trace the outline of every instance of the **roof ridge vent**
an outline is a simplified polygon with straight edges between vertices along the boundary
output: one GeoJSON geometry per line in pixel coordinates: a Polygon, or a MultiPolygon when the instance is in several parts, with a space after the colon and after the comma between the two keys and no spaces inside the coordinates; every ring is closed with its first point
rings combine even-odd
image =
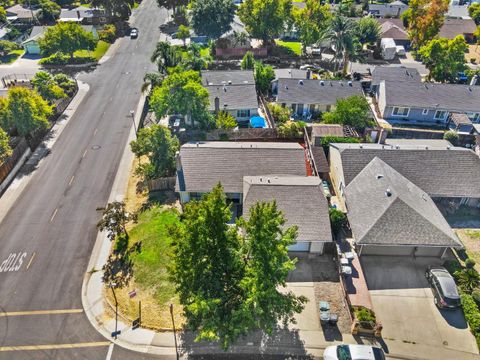
{"type": "Polygon", "coordinates": [[[401,146],[397,145],[395,147],[397,150],[401,148],[399,147],[401,146]]]}
{"type": "Polygon", "coordinates": [[[385,192],[385,194],[387,197],[391,197],[392,196],[392,192],[390,188],[387,188],[385,192]]]}
{"type": "Polygon", "coordinates": [[[382,174],[377,174],[376,177],[377,180],[381,179],[385,176],[382,174]]]}

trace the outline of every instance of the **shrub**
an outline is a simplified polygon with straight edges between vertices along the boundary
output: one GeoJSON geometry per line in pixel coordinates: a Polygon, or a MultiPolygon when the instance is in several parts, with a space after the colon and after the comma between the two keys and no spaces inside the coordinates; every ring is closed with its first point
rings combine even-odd
{"type": "Polygon", "coordinates": [[[359,307],[354,307],[354,309],[355,317],[360,321],[374,322],[377,320],[373,311],[369,309],[364,307],[358,306],[359,307]]]}
{"type": "Polygon", "coordinates": [[[462,294],[461,297],[461,302],[466,321],[467,321],[470,327],[472,332],[476,337],[480,335],[480,312],[476,303],[472,295],[462,294]]]}
{"type": "Polygon", "coordinates": [[[321,138],[321,142],[322,146],[327,147],[328,147],[330,143],[360,143],[360,139],[352,137],[347,137],[329,136],[325,136],[321,138]]]}
{"type": "Polygon", "coordinates": [[[300,122],[291,121],[289,120],[283,124],[278,127],[278,133],[280,137],[287,138],[298,138],[302,137],[303,133],[303,124],[300,122]]]}
{"type": "Polygon", "coordinates": [[[106,24],[100,32],[99,30],[99,39],[110,43],[114,42],[116,35],[116,27],[112,24],[106,24]]]}
{"type": "Polygon", "coordinates": [[[477,307],[480,303],[480,290],[474,290],[471,295],[472,295],[473,298],[477,304],[477,307]]]}
{"type": "Polygon", "coordinates": [[[285,123],[290,120],[291,113],[291,109],[287,107],[282,107],[281,105],[273,103],[269,103],[268,106],[269,109],[271,114],[274,119],[275,123],[280,125],[281,124],[285,123]]]}
{"type": "Polygon", "coordinates": [[[451,274],[456,278],[456,275],[457,271],[462,270],[462,266],[461,265],[458,261],[454,260],[447,260],[443,265],[449,272],[451,274]]]}
{"type": "Polygon", "coordinates": [[[54,54],[44,58],[40,59],[39,63],[45,65],[64,65],[68,63],[70,59],[71,58],[67,55],[60,53],[56,53],[54,54]]]}
{"type": "Polygon", "coordinates": [[[451,145],[457,145],[459,138],[458,134],[454,131],[446,131],[443,138],[451,143],[453,144],[451,145]]]}
{"type": "Polygon", "coordinates": [[[461,290],[467,293],[470,293],[477,289],[480,283],[480,275],[475,269],[471,268],[470,269],[458,270],[455,274],[456,279],[461,290]]]}
{"type": "Polygon", "coordinates": [[[476,263],[473,259],[469,258],[465,261],[465,266],[468,270],[469,269],[475,268],[474,267],[476,263]]]}
{"type": "Polygon", "coordinates": [[[346,223],[347,219],[345,214],[341,211],[335,208],[330,208],[329,211],[330,222],[333,230],[336,232],[346,225],[346,223]]]}

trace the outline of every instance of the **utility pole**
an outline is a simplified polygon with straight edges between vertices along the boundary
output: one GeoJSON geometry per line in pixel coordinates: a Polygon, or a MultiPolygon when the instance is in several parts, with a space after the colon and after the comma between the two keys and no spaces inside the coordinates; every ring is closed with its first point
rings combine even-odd
{"type": "Polygon", "coordinates": [[[112,291],[112,293],[114,297],[115,303],[115,331],[110,335],[116,339],[117,339],[117,337],[121,332],[122,331],[118,331],[118,303],[114,289],[115,285],[115,283],[110,283],[110,285],[109,285],[112,291]]]}
{"type": "Polygon", "coordinates": [[[179,360],[179,356],[177,344],[176,332],[174,320],[173,309],[173,304],[170,304],[170,310],[172,322],[173,327],[174,339],[175,346],[176,352],[176,359],[179,360]]]}
{"type": "Polygon", "coordinates": [[[130,116],[132,117],[132,121],[135,133],[135,137],[137,138],[138,137],[136,124],[135,123],[135,112],[134,110],[130,110],[130,116]]]}

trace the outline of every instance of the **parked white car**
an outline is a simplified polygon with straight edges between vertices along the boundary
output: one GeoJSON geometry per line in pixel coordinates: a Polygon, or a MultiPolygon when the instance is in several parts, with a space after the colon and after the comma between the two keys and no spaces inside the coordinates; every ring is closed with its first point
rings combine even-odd
{"type": "Polygon", "coordinates": [[[330,346],[325,349],[323,356],[324,360],[385,360],[385,356],[383,351],[381,348],[364,345],[355,345],[341,344],[343,345],[330,346]]]}

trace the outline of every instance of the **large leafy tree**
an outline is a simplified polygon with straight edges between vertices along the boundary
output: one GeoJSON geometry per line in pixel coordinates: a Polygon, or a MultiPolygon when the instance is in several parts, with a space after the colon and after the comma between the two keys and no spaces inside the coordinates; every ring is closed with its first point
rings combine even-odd
{"type": "Polygon", "coordinates": [[[159,7],[163,7],[176,13],[178,9],[188,5],[189,1],[191,0],[157,0],[157,3],[159,7]]]}
{"type": "Polygon", "coordinates": [[[163,74],[167,74],[168,68],[175,67],[180,63],[181,59],[181,55],[177,47],[171,45],[166,41],[161,41],[157,43],[157,44],[153,53],[151,57],[151,61],[157,64],[158,71],[163,74]]]}
{"type": "Polygon", "coordinates": [[[69,22],[61,22],[47,29],[43,37],[39,40],[39,44],[42,54],[48,56],[57,53],[69,54],[72,59],[75,51],[80,50],[93,50],[96,45],[96,41],[93,36],[93,34],[86,31],[77,23],[69,22]]]}
{"type": "Polygon", "coordinates": [[[9,54],[12,51],[17,50],[22,48],[16,43],[11,41],[5,40],[0,40],[0,56],[4,56],[9,54]]]}
{"type": "Polygon", "coordinates": [[[247,32],[254,38],[260,39],[265,43],[267,43],[279,35],[284,30],[286,22],[290,17],[292,5],[290,0],[245,0],[240,6],[238,10],[238,14],[242,22],[245,24],[247,32]]]}
{"type": "Polygon", "coordinates": [[[195,0],[192,5],[191,14],[191,27],[195,30],[196,34],[208,36],[209,38],[216,39],[220,37],[223,34],[231,29],[231,24],[235,14],[236,7],[233,1],[229,0],[195,0]]]}
{"type": "Polygon", "coordinates": [[[222,186],[218,185],[200,201],[191,201],[185,205],[182,220],[183,226],[172,229],[174,239],[172,264],[169,271],[185,313],[188,328],[198,331],[198,340],[206,339],[211,340],[219,339],[225,347],[239,335],[237,330],[239,326],[243,298],[240,287],[240,282],[243,277],[244,269],[240,255],[240,242],[238,236],[237,229],[227,224],[231,217],[230,207],[226,203],[226,199],[222,186]]]}
{"type": "Polygon", "coordinates": [[[467,51],[468,47],[463,36],[459,35],[451,40],[445,38],[435,39],[431,40],[419,49],[418,53],[429,71],[428,79],[433,79],[440,82],[455,82],[459,72],[463,71],[465,68],[465,52],[467,51]]]}
{"type": "Polygon", "coordinates": [[[199,201],[193,201],[186,204],[181,226],[171,230],[175,239],[172,263],[169,272],[174,283],[186,316],[188,328],[198,331],[197,340],[218,340],[225,349],[240,336],[250,331],[260,329],[270,333],[280,322],[287,323],[293,320],[293,314],[302,311],[305,297],[297,297],[290,292],[284,293],[279,291],[279,287],[285,285],[288,272],[294,269],[296,263],[288,258],[287,246],[294,243],[297,232],[296,228],[284,229],[285,219],[274,203],[270,204],[258,204],[253,207],[248,221],[239,221],[236,227],[227,225],[231,217],[231,212],[220,184],[199,201]]]}
{"type": "Polygon", "coordinates": [[[363,96],[357,95],[342,99],[338,99],[336,102],[335,110],[322,114],[322,120],[326,123],[348,125],[359,129],[363,129],[369,125],[371,117],[370,113],[371,111],[368,102],[363,96]]]}
{"type": "Polygon", "coordinates": [[[175,173],[175,155],[179,148],[179,142],[176,137],[172,137],[168,128],[160,125],[153,125],[150,127],[141,129],[138,133],[137,139],[131,142],[131,148],[133,153],[138,157],[147,156],[150,161],[146,164],[138,164],[137,172],[147,179],[153,179],[162,177],[171,176],[175,173]]]}
{"type": "Polygon", "coordinates": [[[52,107],[35,91],[22,87],[15,87],[9,90],[7,98],[3,100],[0,106],[0,124],[2,128],[12,131],[15,130],[22,136],[27,136],[39,129],[46,129],[49,125],[48,118],[53,112],[52,107]]]}
{"type": "Polygon", "coordinates": [[[363,45],[366,44],[374,44],[379,40],[380,36],[380,26],[377,20],[371,17],[362,17],[357,23],[357,34],[359,42],[363,45]]]}
{"type": "Polygon", "coordinates": [[[244,70],[253,70],[255,66],[255,59],[253,54],[251,51],[247,51],[243,57],[241,63],[241,69],[244,70]]]}
{"type": "Polygon", "coordinates": [[[304,9],[294,9],[293,14],[296,27],[299,33],[300,38],[304,50],[308,46],[315,44],[320,40],[320,35],[328,26],[333,16],[331,12],[328,4],[322,5],[320,1],[314,0],[307,0],[304,9]]]}
{"type": "Polygon", "coordinates": [[[54,22],[59,17],[61,10],[61,6],[56,3],[50,0],[43,0],[41,1],[40,2],[40,6],[43,19],[50,22],[54,22]]]}
{"type": "Polygon", "coordinates": [[[134,5],[134,0],[92,0],[91,4],[95,7],[100,7],[104,8],[106,12],[112,16],[123,20],[127,20],[131,14],[131,11],[134,5]]]}
{"type": "Polygon", "coordinates": [[[188,122],[192,124],[197,121],[201,127],[206,128],[212,125],[213,117],[208,113],[209,99],[209,93],[201,84],[199,73],[196,71],[190,70],[186,71],[178,71],[174,72],[163,81],[162,85],[153,90],[150,103],[158,119],[170,114],[177,114],[185,116],[188,122]]]}
{"type": "Polygon", "coordinates": [[[342,71],[343,76],[346,76],[350,59],[356,54],[358,46],[357,30],[356,25],[353,20],[342,16],[335,16],[326,30],[322,35],[322,39],[328,40],[331,44],[332,47],[335,52],[335,58],[337,59],[337,63],[341,62],[343,64],[342,71]]]}
{"type": "Polygon", "coordinates": [[[119,237],[124,237],[128,240],[129,236],[126,226],[128,222],[132,221],[137,222],[137,214],[131,214],[126,211],[125,203],[116,201],[108,204],[103,213],[102,218],[97,224],[98,230],[107,232],[107,237],[112,241],[119,237]]]}
{"type": "Polygon", "coordinates": [[[478,25],[480,25],[480,3],[476,2],[474,3],[473,3],[468,7],[468,11],[470,16],[475,22],[478,25]]]}
{"type": "Polygon", "coordinates": [[[449,0],[411,0],[409,3],[409,8],[402,16],[402,17],[406,23],[412,46],[414,49],[418,49],[437,35],[444,22],[444,17],[449,5],[449,0]]]}
{"type": "Polygon", "coordinates": [[[38,71],[32,79],[31,83],[34,87],[34,88],[43,98],[51,103],[55,100],[63,98],[67,96],[63,89],[59,86],[51,74],[47,72],[43,71],[38,71]]]}
{"type": "Polygon", "coordinates": [[[289,258],[288,253],[288,246],[295,243],[297,235],[297,226],[284,229],[286,220],[281,211],[277,209],[276,202],[270,203],[257,203],[250,209],[249,220],[243,223],[244,230],[246,234],[244,238],[243,255],[246,260],[245,273],[241,283],[242,289],[245,295],[242,314],[248,319],[248,330],[259,328],[270,334],[280,321],[285,327],[290,322],[294,322],[294,314],[303,311],[303,305],[307,300],[304,296],[298,297],[291,292],[280,292],[278,287],[285,287],[288,273],[294,270],[296,261],[289,258]]]}
{"type": "Polygon", "coordinates": [[[0,165],[12,154],[12,150],[9,143],[9,137],[7,133],[1,128],[0,129],[0,165]]]}

